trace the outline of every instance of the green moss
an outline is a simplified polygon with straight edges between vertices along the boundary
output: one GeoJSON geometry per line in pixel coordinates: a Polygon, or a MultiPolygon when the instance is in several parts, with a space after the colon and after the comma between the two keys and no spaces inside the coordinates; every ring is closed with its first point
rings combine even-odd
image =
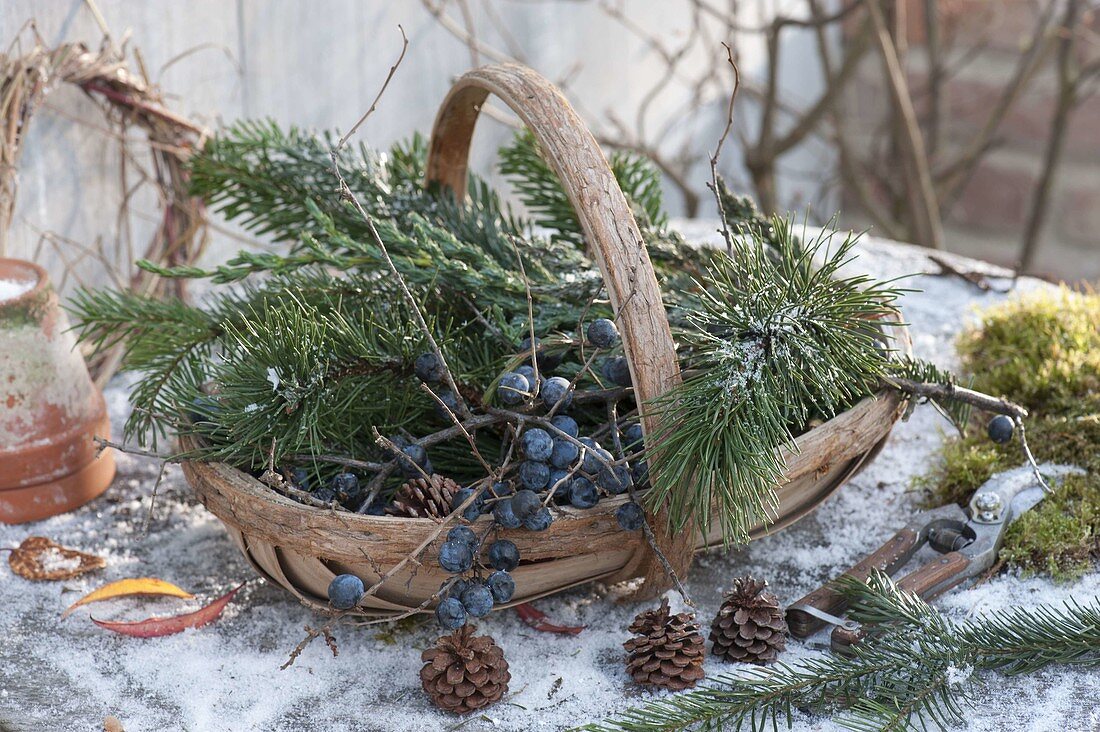
{"type": "Polygon", "coordinates": [[[1006,396],[1032,410],[1044,414],[1082,414],[1100,411],[1100,295],[1093,293],[1078,293],[1062,287],[1059,291],[1040,293],[1006,302],[985,312],[978,326],[964,333],[957,346],[966,368],[974,377],[975,388],[993,394],[1006,396]]]}
{"type": "Polygon", "coordinates": [[[1093,474],[1086,476],[1069,476],[1058,486],[1058,493],[1023,515],[1009,527],[1000,558],[1011,566],[1016,566],[1032,571],[1048,572],[1057,579],[1071,579],[1090,567],[1090,558],[1096,554],[1100,537],[1100,476],[1093,474]]]}
{"type": "Polygon", "coordinates": [[[943,464],[933,473],[918,477],[914,482],[914,487],[927,493],[927,505],[934,506],[956,503],[963,505],[967,503],[976,486],[981,485],[1001,468],[1001,457],[993,444],[986,440],[967,439],[948,441],[942,448],[943,464]]]}
{"type": "MultiPolygon", "coordinates": [[[[1010,526],[1001,556],[1008,565],[1066,580],[1080,574],[1100,553],[1100,294],[1074,292],[1064,288],[1056,292],[1037,294],[1011,301],[983,312],[979,325],[961,335],[958,346],[965,370],[974,376],[974,389],[1005,397],[1030,409],[1026,425],[1029,444],[1038,461],[1078,465],[1087,475],[1068,478],[1051,497],[1010,526]]],[[[997,472],[1023,464],[1017,441],[999,447],[986,439],[983,429],[973,430],[972,436],[944,444],[942,467],[915,482],[917,487],[927,492],[929,505],[941,505],[952,501],[964,505],[973,491],[997,472]]]]}

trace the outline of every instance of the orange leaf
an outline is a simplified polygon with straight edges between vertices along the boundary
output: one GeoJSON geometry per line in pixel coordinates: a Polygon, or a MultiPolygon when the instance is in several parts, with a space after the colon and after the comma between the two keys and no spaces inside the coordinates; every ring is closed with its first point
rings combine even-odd
{"type": "Polygon", "coordinates": [[[9,564],[15,573],[28,580],[66,580],[106,566],[106,560],[101,557],[85,553],[62,546],[45,537],[33,536],[26,539],[9,554],[9,564]]]}
{"type": "Polygon", "coordinates": [[[64,611],[61,617],[65,618],[80,606],[109,599],[120,597],[143,595],[148,596],[168,596],[188,599],[194,596],[175,585],[156,578],[131,578],[109,583],[92,591],[75,602],[64,611]]]}
{"type": "Polygon", "coordinates": [[[231,600],[244,584],[242,583],[228,593],[196,611],[176,616],[164,618],[148,618],[144,620],[131,622],[122,622],[104,621],[92,618],[93,622],[99,626],[117,633],[133,637],[147,638],[160,637],[175,634],[187,629],[201,627],[217,619],[231,600]]]}

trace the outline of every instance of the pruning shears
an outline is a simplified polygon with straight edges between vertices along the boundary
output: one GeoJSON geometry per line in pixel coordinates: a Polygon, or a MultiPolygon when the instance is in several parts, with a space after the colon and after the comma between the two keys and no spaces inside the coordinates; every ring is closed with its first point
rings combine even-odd
{"type": "MultiPolygon", "coordinates": [[[[891,575],[906,565],[925,544],[940,555],[896,581],[900,588],[913,592],[924,599],[931,599],[969,579],[978,577],[993,567],[1009,524],[1019,516],[1039,503],[1046,494],[1027,468],[1003,473],[986,482],[972,495],[967,510],[952,504],[921,512],[882,546],[843,574],[865,582],[874,569],[891,575]]],[[[791,634],[800,638],[809,637],[828,624],[834,626],[830,644],[833,650],[842,653],[863,636],[859,624],[850,618],[842,617],[847,608],[847,598],[829,583],[808,594],[788,609],[786,616],[791,634]]]]}

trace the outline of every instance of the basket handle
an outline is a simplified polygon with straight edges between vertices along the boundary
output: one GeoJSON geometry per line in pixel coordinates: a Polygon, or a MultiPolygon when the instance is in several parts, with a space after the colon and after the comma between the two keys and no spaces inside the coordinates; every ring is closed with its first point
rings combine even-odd
{"type": "MultiPolygon", "coordinates": [[[[676,351],[653,268],[633,213],[598,143],[562,94],[551,82],[527,67],[512,64],[486,66],[468,72],[457,80],[440,107],[434,124],[427,162],[427,183],[437,183],[452,190],[460,201],[466,194],[469,149],[480,109],[491,92],[515,112],[536,137],[543,155],[561,182],[601,271],[622,337],[639,408],[681,383],[676,351]]],[[[692,559],[694,531],[683,531],[669,535],[667,515],[650,516],[658,547],[678,574],[685,575],[692,559]]],[[[672,585],[649,545],[643,541],[642,548],[618,577],[623,579],[644,575],[643,596],[654,597],[672,585]]],[[[658,434],[657,414],[642,412],[642,427],[646,435],[658,434]]]]}

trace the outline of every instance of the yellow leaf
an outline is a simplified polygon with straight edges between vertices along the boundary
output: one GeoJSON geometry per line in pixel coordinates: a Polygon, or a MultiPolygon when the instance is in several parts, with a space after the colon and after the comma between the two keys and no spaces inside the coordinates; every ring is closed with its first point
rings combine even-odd
{"type": "Polygon", "coordinates": [[[65,618],[74,611],[77,607],[91,603],[119,597],[140,595],[169,596],[187,599],[192,598],[192,594],[168,582],[155,578],[130,578],[109,583],[89,593],[74,603],[64,611],[61,617],[65,618]]]}

